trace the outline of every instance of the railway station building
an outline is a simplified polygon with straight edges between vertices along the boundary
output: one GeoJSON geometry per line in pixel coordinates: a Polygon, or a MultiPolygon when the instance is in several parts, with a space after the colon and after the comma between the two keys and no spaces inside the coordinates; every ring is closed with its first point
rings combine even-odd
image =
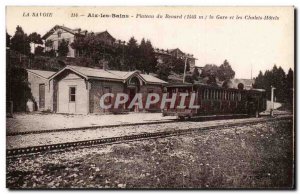
{"type": "MultiPolygon", "coordinates": [[[[58,72],[34,70],[28,69],[28,81],[31,88],[33,99],[36,105],[36,110],[43,111],[49,111],[59,113],[81,114],[96,113],[104,113],[109,112],[118,113],[130,111],[140,112],[141,111],[160,111],[160,106],[159,102],[150,106],[149,109],[138,109],[134,107],[128,111],[127,104],[121,105],[117,108],[103,109],[100,106],[100,97],[106,93],[112,93],[115,97],[117,93],[123,93],[128,94],[130,102],[136,93],[141,93],[143,97],[143,102],[145,102],[147,94],[152,93],[156,93],[162,96],[163,90],[163,86],[168,83],[151,75],[143,74],[138,71],[133,71],[129,72],[123,71],[117,71],[102,69],[97,69],[85,67],[67,65],[67,66],[58,72]]],[[[113,96],[105,99],[110,103],[114,104],[115,99],[113,96]]]]}

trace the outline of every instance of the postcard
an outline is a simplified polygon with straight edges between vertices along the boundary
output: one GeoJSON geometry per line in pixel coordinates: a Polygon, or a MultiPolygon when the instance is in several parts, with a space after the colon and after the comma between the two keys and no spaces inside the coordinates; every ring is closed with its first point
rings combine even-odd
{"type": "Polygon", "coordinates": [[[185,6],[136,7],[22,6],[6,6],[6,187],[10,189],[278,189],[295,189],[295,125],[294,121],[295,21],[295,10],[294,6],[278,7],[207,7],[185,6]]]}

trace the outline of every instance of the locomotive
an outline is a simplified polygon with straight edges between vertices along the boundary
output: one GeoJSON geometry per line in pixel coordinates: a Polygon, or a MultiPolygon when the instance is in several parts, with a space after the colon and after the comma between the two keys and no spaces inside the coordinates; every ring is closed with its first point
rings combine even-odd
{"type": "Polygon", "coordinates": [[[165,86],[165,90],[168,94],[169,99],[174,95],[176,95],[175,107],[171,107],[168,103],[162,111],[163,116],[176,116],[181,119],[186,117],[214,115],[232,115],[241,114],[245,115],[254,116],[258,117],[260,112],[266,111],[267,102],[266,101],[266,94],[265,90],[261,89],[252,89],[248,90],[229,88],[224,88],[216,86],[212,86],[203,84],[193,84],[184,83],[180,84],[174,84],[165,86]],[[186,93],[190,94],[185,98],[185,109],[177,108],[180,103],[180,93],[186,93]],[[194,101],[198,108],[191,108],[187,105],[191,99],[192,93],[195,93],[195,97],[194,101]]]}

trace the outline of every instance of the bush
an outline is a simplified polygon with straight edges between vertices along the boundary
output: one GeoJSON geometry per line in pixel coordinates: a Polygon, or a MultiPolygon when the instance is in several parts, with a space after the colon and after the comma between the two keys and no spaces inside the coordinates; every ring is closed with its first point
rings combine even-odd
{"type": "MultiPolygon", "coordinates": [[[[7,69],[6,87],[7,87],[6,97],[6,101],[12,101],[13,103],[13,111],[15,112],[26,111],[26,104],[29,99],[32,99],[32,94],[27,79],[28,78],[26,69],[19,67],[12,67],[7,69]]],[[[6,107],[8,111],[10,107],[6,107]]]]}

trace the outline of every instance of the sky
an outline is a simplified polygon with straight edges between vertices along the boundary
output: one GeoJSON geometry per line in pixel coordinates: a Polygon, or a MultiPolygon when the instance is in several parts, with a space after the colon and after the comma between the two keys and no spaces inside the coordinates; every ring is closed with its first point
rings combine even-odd
{"type": "Polygon", "coordinates": [[[212,64],[221,65],[226,58],[236,73],[236,78],[251,78],[251,68],[253,77],[257,76],[260,70],[263,72],[268,69],[270,69],[275,65],[280,66],[287,72],[289,68],[294,69],[294,7],[37,7],[33,6],[31,7],[6,7],[6,29],[9,34],[13,35],[17,25],[20,25],[26,33],[36,32],[43,35],[56,25],[63,25],[70,28],[79,28],[90,31],[97,32],[107,30],[114,38],[128,41],[133,36],[140,42],[142,38],[149,39],[154,47],[164,49],[169,49],[178,48],[186,53],[193,54],[196,59],[196,66],[203,66],[206,64],[212,64]],[[123,18],[87,17],[89,14],[128,15],[130,18],[123,18]],[[276,16],[279,20],[253,20],[245,19],[245,17],[257,18],[267,16],[276,16]],[[188,15],[192,16],[196,15],[197,19],[183,19],[188,15]],[[145,16],[154,16],[154,18],[145,18],[137,17],[138,14],[145,16]],[[72,12],[85,16],[71,17],[72,12]],[[46,13],[52,13],[52,17],[46,17],[46,13]],[[177,17],[178,18],[165,18],[166,15],[177,17]],[[162,15],[162,18],[155,18],[158,14],[162,15]],[[236,19],[237,15],[244,19],[236,19]],[[231,15],[235,19],[228,19],[231,15]],[[211,16],[215,17],[212,19],[207,19],[211,16]]]}

